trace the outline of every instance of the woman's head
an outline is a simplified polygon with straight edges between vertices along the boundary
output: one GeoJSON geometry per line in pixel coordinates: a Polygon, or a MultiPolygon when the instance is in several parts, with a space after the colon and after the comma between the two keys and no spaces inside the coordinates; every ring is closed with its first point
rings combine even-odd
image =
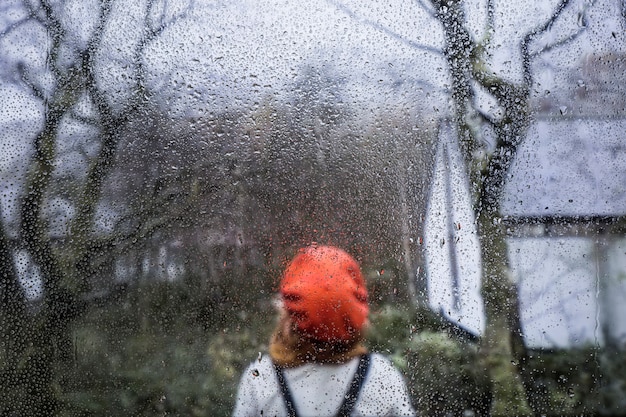
{"type": "Polygon", "coordinates": [[[348,343],[360,339],[363,328],[366,323],[369,310],[367,300],[367,289],[358,263],[346,252],[338,248],[330,246],[310,246],[300,250],[287,267],[283,275],[280,287],[280,292],[284,307],[297,332],[303,336],[314,341],[348,343]]]}

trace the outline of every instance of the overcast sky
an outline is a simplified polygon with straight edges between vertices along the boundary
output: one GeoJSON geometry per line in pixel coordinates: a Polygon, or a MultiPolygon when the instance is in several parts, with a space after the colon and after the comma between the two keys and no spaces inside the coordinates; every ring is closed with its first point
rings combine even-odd
{"type": "MultiPolygon", "coordinates": [[[[285,99],[293,93],[291,87],[305,66],[321,67],[345,79],[341,87],[344,100],[365,112],[398,105],[445,116],[450,111],[448,75],[443,57],[437,51],[444,47],[441,27],[420,0],[358,1],[241,0],[222,2],[200,2],[187,17],[170,26],[145,54],[150,86],[172,110],[172,114],[193,115],[239,107],[252,109],[269,96],[285,99]]],[[[40,127],[43,108],[41,101],[24,93],[25,87],[16,83],[15,64],[20,60],[35,70],[44,70],[45,36],[31,24],[0,40],[0,130],[3,150],[0,154],[0,167],[5,170],[23,158],[30,145],[28,140],[40,127]]],[[[545,67],[535,75],[545,90],[558,88],[557,71],[565,66],[578,64],[581,54],[592,51],[622,51],[625,46],[623,21],[619,18],[621,0],[574,0],[574,5],[539,44],[548,43],[577,30],[581,22],[577,15],[590,4],[588,32],[569,46],[537,59],[537,64],[545,67]]],[[[520,2],[516,0],[494,0],[495,25],[491,41],[493,69],[515,81],[522,75],[518,44],[522,36],[548,19],[559,0],[539,0],[520,2]]],[[[114,2],[113,19],[105,35],[105,52],[100,55],[100,82],[113,98],[124,99],[124,76],[129,75],[128,57],[140,32],[136,16],[141,15],[136,1],[114,2]]],[[[97,0],[70,3],[60,18],[71,21],[77,44],[84,43],[93,28],[97,0]]],[[[486,0],[468,0],[465,7],[471,29],[476,38],[484,37],[487,17],[486,0]]],[[[5,28],[25,16],[18,0],[4,2],[0,25],[5,28]]],[[[175,14],[186,2],[176,1],[167,3],[175,14]]]]}
{"type": "MultiPolygon", "coordinates": [[[[373,1],[353,1],[242,0],[225,2],[199,2],[188,18],[176,21],[146,53],[147,66],[153,75],[150,85],[167,97],[182,111],[192,112],[194,108],[252,105],[261,97],[285,94],[285,89],[298,75],[304,65],[323,66],[336,73],[349,76],[345,88],[348,98],[362,104],[403,98],[415,102],[424,96],[424,88],[432,87],[436,91],[446,90],[448,79],[443,58],[436,51],[444,47],[441,26],[418,0],[408,2],[399,0],[373,1]]],[[[493,69],[512,79],[521,78],[521,65],[518,45],[522,36],[548,19],[559,0],[539,0],[520,2],[516,0],[494,0],[495,27],[491,37],[493,69]]],[[[139,10],[136,2],[123,1],[113,12],[115,20],[108,30],[109,47],[102,61],[107,70],[102,72],[102,83],[112,87],[120,84],[119,75],[124,72],[124,57],[128,55],[132,42],[139,34],[137,21],[133,18],[139,10]]],[[[619,25],[619,0],[596,0],[591,14],[590,32],[609,34],[608,41],[623,45],[623,30],[619,25]]],[[[467,0],[465,9],[471,29],[476,39],[485,36],[487,13],[485,0],[467,0]]],[[[97,4],[87,7],[84,2],[67,2],[77,6],[65,8],[73,22],[82,22],[75,31],[77,42],[86,39],[93,26],[87,17],[97,4]]],[[[590,0],[574,0],[574,4],[547,36],[548,42],[577,29],[577,15],[590,0]]],[[[21,44],[18,51],[9,51],[10,44],[4,43],[1,48],[9,55],[28,53],[25,60],[42,59],[40,38],[27,49],[21,44]]],[[[612,48],[597,41],[592,45],[584,39],[568,53],[575,58],[587,50],[612,48]]],[[[0,122],[15,119],[12,110],[0,113],[0,122]]],[[[20,12],[5,15],[4,25],[19,18],[20,12]]],[[[445,106],[444,96],[428,99],[445,106]]],[[[174,11],[185,2],[167,2],[174,11]]],[[[24,35],[37,39],[37,31],[23,31],[24,35]]],[[[2,88],[3,96],[15,95],[2,88]]]]}
{"type": "MultiPolygon", "coordinates": [[[[364,113],[401,107],[440,116],[450,113],[449,82],[444,59],[438,51],[444,47],[441,26],[420,1],[355,1],[241,0],[224,2],[199,2],[187,17],[170,26],[147,50],[145,56],[149,77],[148,83],[157,98],[169,106],[172,115],[204,115],[238,107],[253,109],[269,96],[284,100],[293,95],[292,86],[305,66],[317,67],[344,79],[341,89],[342,98],[355,109],[364,113]]],[[[3,178],[10,180],[19,161],[25,161],[31,145],[30,139],[41,127],[43,106],[40,100],[26,93],[27,89],[16,81],[15,64],[21,61],[30,66],[32,73],[43,71],[46,51],[44,33],[33,24],[0,39],[0,133],[2,137],[0,165],[3,178]]],[[[515,81],[522,75],[518,44],[523,35],[549,18],[559,0],[544,1],[494,0],[495,25],[491,41],[493,69],[515,81]]],[[[577,64],[580,56],[589,51],[620,51],[624,44],[624,31],[619,19],[619,0],[596,0],[589,12],[589,27],[586,34],[571,45],[536,60],[546,67],[535,74],[544,90],[558,88],[558,68],[577,64]]],[[[114,99],[123,100],[130,73],[128,62],[133,46],[141,33],[137,19],[142,13],[136,1],[114,2],[113,18],[105,34],[104,52],[100,56],[100,83],[114,99]]],[[[78,45],[83,44],[93,29],[97,1],[69,2],[60,18],[71,22],[72,33],[78,45]]],[[[541,42],[550,42],[578,29],[577,13],[592,3],[588,0],[574,0],[574,5],[541,42]]],[[[484,37],[487,17],[486,0],[468,0],[465,7],[471,30],[476,38],[484,37]]],[[[26,15],[18,0],[4,2],[5,11],[0,18],[1,32],[26,15]]],[[[179,11],[186,2],[168,2],[171,15],[179,11]]]]}

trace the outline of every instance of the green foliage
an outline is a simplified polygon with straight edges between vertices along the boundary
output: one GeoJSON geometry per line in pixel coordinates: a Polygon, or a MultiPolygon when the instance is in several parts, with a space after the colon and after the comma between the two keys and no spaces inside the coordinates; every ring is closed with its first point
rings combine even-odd
{"type": "Polygon", "coordinates": [[[416,408],[421,414],[430,416],[461,415],[467,410],[472,410],[478,416],[488,408],[490,398],[489,387],[486,374],[477,369],[477,347],[467,342],[461,342],[451,337],[444,331],[438,330],[436,321],[418,313],[412,308],[399,309],[388,305],[373,315],[370,342],[373,349],[387,353],[398,368],[404,373],[416,408]]]}
{"type": "MultiPolygon", "coordinates": [[[[600,371],[604,382],[600,385],[599,392],[600,401],[599,408],[605,414],[615,413],[613,410],[626,410],[626,380],[624,376],[626,375],[626,356],[623,350],[613,349],[608,349],[599,356],[600,371]]],[[[589,404],[591,408],[597,404],[589,404]]],[[[591,369],[597,372],[597,367],[591,369]]],[[[589,375],[588,371],[587,376],[593,376],[593,374],[589,375]]]]}
{"type": "Polygon", "coordinates": [[[116,415],[151,416],[157,415],[210,416],[229,415],[232,410],[239,376],[245,366],[258,355],[268,337],[271,320],[265,319],[266,315],[231,309],[229,304],[210,305],[209,317],[203,307],[203,296],[199,292],[193,295],[181,285],[163,283],[156,285],[133,288],[121,303],[94,309],[73,327],[74,353],[72,358],[56,367],[58,378],[57,392],[64,404],[62,416],[91,415],[101,416],[116,415]]]}
{"type": "Polygon", "coordinates": [[[443,332],[422,332],[414,336],[409,347],[409,358],[411,377],[411,388],[418,399],[418,406],[425,415],[462,415],[467,410],[473,410],[476,415],[484,414],[490,403],[490,395],[487,375],[479,370],[476,346],[466,343],[461,343],[451,338],[443,332]]]}
{"type": "MultiPolygon", "coordinates": [[[[144,416],[166,415],[179,416],[227,416],[231,414],[241,373],[258,354],[267,352],[269,336],[275,322],[275,313],[268,302],[269,281],[259,286],[241,286],[241,277],[232,276],[228,282],[202,289],[200,281],[190,278],[172,282],[154,282],[129,287],[113,301],[93,305],[85,316],[75,322],[71,331],[73,350],[71,355],[52,364],[55,374],[53,391],[59,402],[58,416],[100,416],[121,415],[144,416]]],[[[430,312],[417,310],[408,304],[386,299],[383,295],[382,302],[373,304],[367,343],[371,349],[388,355],[405,376],[415,407],[424,416],[467,415],[488,415],[492,391],[488,373],[480,367],[478,345],[455,336],[430,312]]],[[[623,407],[623,373],[626,361],[618,352],[599,352],[594,347],[575,350],[533,352],[522,366],[532,371],[538,401],[546,415],[591,415],[623,407]]],[[[13,387],[12,398],[20,398],[19,387],[13,387]]]]}
{"type": "MultiPolygon", "coordinates": [[[[557,410],[564,415],[587,415],[605,412],[610,409],[616,410],[612,401],[623,397],[623,386],[621,393],[608,393],[602,387],[613,386],[624,378],[608,374],[604,371],[611,369],[619,369],[619,360],[610,364],[608,368],[603,365],[602,354],[597,347],[590,346],[575,349],[532,352],[525,365],[534,375],[534,390],[537,398],[542,398],[544,402],[540,407],[547,415],[557,410]]],[[[621,365],[623,370],[626,362],[621,358],[621,365]]]]}
{"type": "MultiPolygon", "coordinates": [[[[396,303],[382,304],[371,316],[372,323],[368,336],[368,343],[373,350],[386,353],[404,374],[416,409],[424,416],[469,415],[488,415],[490,410],[491,386],[488,371],[480,367],[478,344],[464,341],[450,333],[442,323],[427,313],[396,303]]],[[[522,372],[530,372],[533,387],[528,387],[536,407],[545,415],[610,415],[624,407],[624,394],[626,388],[623,377],[626,367],[626,358],[621,351],[600,350],[596,347],[583,347],[575,349],[542,351],[533,351],[521,366],[522,372]]]]}

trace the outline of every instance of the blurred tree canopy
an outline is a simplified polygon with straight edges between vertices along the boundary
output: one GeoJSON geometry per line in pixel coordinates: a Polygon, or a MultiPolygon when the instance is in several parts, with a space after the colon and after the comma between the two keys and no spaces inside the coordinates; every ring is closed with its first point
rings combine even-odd
{"type": "Polygon", "coordinates": [[[2,387],[11,387],[12,396],[2,403],[1,414],[50,415],[64,411],[65,383],[76,386],[61,364],[76,362],[78,352],[106,337],[77,325],[112,303],[113,323],[122,320],[127,331],[143,319],[129,312],[119,315],[135,296],[138,308],[156,319],[162,332],[181,314],[195,316],[198,330],[221,320],[228,311],[244,311],[251,299],[268,299],[277,279],[275,272],[296,248],[316,240],[337,244],[372,262],[407,257],[399,249],[402,213],[397,210],[399,198],[411,209],[423,210],[426,181],[419,175],[432,161],[432,136],[416,129],[416,114],[380,114],[369,120],[358,118],[341,101],[341,82],[331,71],[308,67],[295,82],[288,102],[278,102],[270,97],[252,113],[232,111],[203,117],[177,117],[170,114],[166,101],[148,86],[145,63],[145,50],[172,27],[191,18],[192,3],[180,8],[151,0],[131,8],[123,2],[101,1],[86,21],[78,20],[71,2],[25,2],[13,6],[19,17],[2,34],[4,41],[14,39],[33,49],[34,59],[7,59],[12,67],[10,81],[41,106],[42,127],[34,137],[19,183],[18,215],[13,224],[1,224],[3,350],[2,387]],[[42,283],[30,300],[14,266],[14,251],[24,251],[42,283]],[[183,286],[185,306],[167,307],[183,286]],[[163,301],[140,295],[142,291],[163,292],[163,301]],[[409,190],[397,191],[398,173],[409,190]],[[114,29],[120,20],[127,25],[121,34],[114,29]],[[169,286],[162,283],[163,279],[176,280],[169,286]],[[32,30],[38,38],[23,35],[32,30]]]}

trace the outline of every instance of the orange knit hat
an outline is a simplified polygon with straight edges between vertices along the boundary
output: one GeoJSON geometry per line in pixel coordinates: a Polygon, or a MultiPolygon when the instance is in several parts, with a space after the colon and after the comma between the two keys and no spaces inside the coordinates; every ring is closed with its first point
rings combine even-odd
{"type": "Polygon", "coordinates": [[[300,250],[285,270],[280,287],[280,291],[285,307],[297,329],[306,337],[323,342],[340,341],[346,342],[351,341],[360,334],[368,316],[367,291],[363,277],[358,264],[348,253],[335,247],[327,246],[310,246],[300,250]]]}

